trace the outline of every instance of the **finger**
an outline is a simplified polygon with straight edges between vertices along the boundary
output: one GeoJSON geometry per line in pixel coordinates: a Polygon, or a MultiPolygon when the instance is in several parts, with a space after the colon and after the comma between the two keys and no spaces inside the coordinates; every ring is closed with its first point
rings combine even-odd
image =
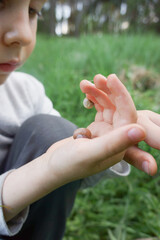
{"type": "Polygon", "coordinates": [[[138,114],[138,123],[144,127],[146,131],[146,135],[145,142],[152,147],[156,149],[160,149],[160,128],[157,123],[156,125],[155,122],[158,123],[159,123],[159,120],[157,114],[156,114],[151,118],[153,121],[153,117],[154,118],[154,122],[152,122],[148,116],[144,114],[140,113],[142,114],[138,114]],[[156,119],[155,116],[155,115],[156,115],[156,119]]]}
{"type": "Polygon", "coordinates": [[[94,96],[87,94],[86,93],[86,98],[90,100],[92,102],[93,102],[94,105],[98,113],[99,112],[103,112],[104,110],[104,108],[100,105],[99,104],[95,98],[94,96]]]}
{"type": "Polygon", "coordinates": [[[117,111],[118,125],[122,125],[136,122],[137,119],[135,106],[129,93],[125,87],[117,77],[115,74],[112,74],[107,77],[109,78],[106,78],[100,74],[99,74],[95,76],[94,81],[96,87],[102,91],[104,91],[108,96],[112,102],[116,107],[117,111]]]}
{"type": "Polygon", "coordinates": [[[153,176],[157,171],[157,164],[155,160],[152,155],[135,146],[131,146],[126,152],[125,157],[124,155],[124,160],[138,169],[145,172],[150,175],[153,176]]]}
{"type": "Polygon", "coordinates": [[[85,155],[85,161],[90,161],[94,163],[94,164],[97,163],[95,171],[99,172],[115,164],[122,159],[120,158],[121,159],[114,158],[114,156],[120,153],[121,153],[131,146],[132,146],[141,141],[145,138],[145,132],[143,128],[136,124],[131,124],[117,129],[101,137],[98,137],[93,139],[88,142],[86,142],[82,145],[82,149],[80,148],[79,147],[79,152],[88,152],[88,160],[87,160],[85,155]]]}
{"type": "MultiPolygon", "coordinates": [[[[104,121],[104,108],[100,105],[98,103],[94,97],[88,94],[86,94],[87,99],[88,99],[94,103],[94,106],[97,112],[95,116],[95,121],[98,122],[104,121]]],[[[112,113],[108,113],[110,114],[107,116],[107,122],[112,124],[112,113]],[[110,115],[110,119],[109,117],[110,115]]]]}
{"type": "Polygon", "coordinates": [[[115,109],[114,105],[112,103],[106,94],[102,91],[96,88],[95,85],[90,82],[86,80],[82,80],[84,81],[81,81],[80,86],[81,90],[86,94],[88,94],[94,97],[97,103],[103,107],[104,108],[113,108],[115,109]]]}
{"type": "Polygon", "coordinates": [[[158,126],[160,126],[160,114],[150,111],[146,111],[148,116],[149,116],[150,120],[158,126]]]}
{"type": "Polygon", "coordinates": [[[94,82],[96,87],[104,92],[109,95],[111,94],[111,93],[108,87],[107,86],[107,78],[100,74],[97,74],[94,78],[94,82]]]}
{"type": "Polygon", "coordinates": [[[133,123],[137,121],[137,115],[135,106],[133,101],[129,93],[125,87],[117,77],[115,74],[111,74],[107,79],[107,86],[109,89],[111,93],[109,96],[116,107],[117,111],[116,122],[117,120],[118,125],[122,125],[130,123],[133,123]]]}
{"type": "MultiPolygon", "coordinates": [[[[95,118],[95,121],[102,121],[104,120],[103,115],[104,108],[100,105],[98,103],[94,96],[89,94],[86,94],[86,98],[90,100],[92,103],[93,101],[94,106],[97,111],[95,118]]],[[[80,86],[82,91],[85,92],[85,85],[89,82],[84,80],[82,82],[81,80],[80,86]]]]}
{"type": "Polygon", "coordinates": [[[153,112],[149,110],[139,110],[138,112],[137,110],[138,117],[141,122],[141,123],[145,120],[143,119],[147,119],[147,118],[156,125],[160,127],[160,114],[153,112]],[[142,117],[142,122],[141,120],[142,117]]]}
{"type": "MultiPolygon", "coordinates": [[[[95,108],[97,111],[96,115],[95,116],[95,122],[99,122],[104,121],[104,116],[103,115],[104,109],[98,104],[94,104],[95,108]]],[[[108,115],[108,122],[112,122],[112,116],[110,120],[108,115]]]]}
{"type": "MultiPolygon", "coordinates": [[[[87,99],[88,99],[94,103],[94,106],[97,112],[95,118],[96,123],[98,121],[104,121],[103,112],[104,112],[104,108],[100,105],[98,103],[94,97],[88,94],[86,94],[87,99]]],[[[109,119],[108,122],[112,121],[112,117],[110,121],[109,119]]]]}
{"type": "MultiPolygon", "coordinates": [[[[113,114],[115,110],[115,107],[110,100],[107,95],[102,91],[96,88],[95,85],[90,82],[86,80],[82,80],[80,84],[81,91],[85,93],[88,99],[94,102],[96,110],[99,112],[101,111],[101,116],[103,113],[103,118],[100,120],[104,120],[107,122],[112,123],[113,118],[113,114]]],[[[98,119],[100,118],[96,118],[96,120],[98,119]]]]}

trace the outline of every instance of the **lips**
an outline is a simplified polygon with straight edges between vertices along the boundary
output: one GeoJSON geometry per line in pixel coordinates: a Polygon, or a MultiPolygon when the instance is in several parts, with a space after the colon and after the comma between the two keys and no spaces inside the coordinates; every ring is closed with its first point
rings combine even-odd
{"type": "Polygon", "coordinates": [[[14,61],[9,61],[11,62],[4,63],[0,63],[0,70],[4,72],[8,72],[6,73],[11,72],[13,71],[20,66],[20,64],[19,63],[14,61]]]}

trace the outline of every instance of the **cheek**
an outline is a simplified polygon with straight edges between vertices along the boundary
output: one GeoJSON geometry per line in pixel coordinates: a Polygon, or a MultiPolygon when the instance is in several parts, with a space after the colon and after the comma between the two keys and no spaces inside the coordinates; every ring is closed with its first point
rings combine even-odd
{"type": "Polygon", "coordinates": [[[32,42],[31,44],[25,47],[24,48],[22,52],[22,55],[21,56],[23,60],[22,61],[24,62],[29,58],[33,51],[35,46],[35,42],[32,42]]]}
{"type": "Polygon", "coordinates": [[[37,27],[37,22],[34,22],[33,26],[32,24],[32,41],[28,47],[28,51],[31,53],[32,52],[34,48],[36,43],[36,39],[37,27]]]}
{"type": "Polygon", "coordinates": [[[32,37],[33,35],[32,40],[32,41],[28,46],[24,47],[23,55],[23,59],[26,60],[27,60],[33,51],[36,44],[36,31],[37,30],[33,31],[32,37]]]}
{"type": "Polygon", "coordinates": [[[31,44],[29,45],[27,51],[28,49],[28,54],[30,55],[33,51],[35,47],[36,43],[36,34],[33,39],[31,44]]]}

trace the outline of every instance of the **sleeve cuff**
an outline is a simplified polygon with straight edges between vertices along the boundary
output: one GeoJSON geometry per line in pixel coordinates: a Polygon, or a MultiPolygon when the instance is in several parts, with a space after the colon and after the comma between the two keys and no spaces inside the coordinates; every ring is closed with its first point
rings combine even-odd
{"type": "Polygon", "coordinates": [[[118,176],[116,177],[122,176],[124,177],[129,175],[131,170],[131,167],[130,166],[126,161],[122,160],[120,162],[116,164],[109,168],[111,169],[109,169],[110,171],[111,178],[112,176],[114,177],[118,176]]]}
{"type": "Polygon", "coordinates": [[[3,207],[6,207],[2,205],[2,192],[3,186],[5,179],[6,178],[8,174],[9,174],[14,170],[11,170],[6,172],[0,176],[0,235],[8,236],[12,236],[18,233],[21,229],[23,225],[27,218],[29,211],[29,207],[26,208],[22,211],[16,216],[14,218],[7,222],[5,220],[3,212],[3,207]]]}
{"type": "Polygon", "coordinates": [[[108,169],[105,170],[99,173],[92,176],[86,178],[82,180],[81,184],[80,189],[82,189],[86,188],[91,187],[97,184],[100,180],[108,178],[119,177],[124,177],[129,175],[131,170],[130,169],[130,165],[126,162],[123,160],[120,161],[120,162],[114,165],[108,169]]]}

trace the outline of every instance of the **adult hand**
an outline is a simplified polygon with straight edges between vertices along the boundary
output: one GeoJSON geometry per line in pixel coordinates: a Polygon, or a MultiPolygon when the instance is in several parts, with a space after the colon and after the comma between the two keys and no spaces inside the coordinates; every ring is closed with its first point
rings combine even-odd
{"type": "MultiPolygon", "coordinates": [[[[86,95],[86,97],[94,103],[97,113],[95,119],[95,123],[90,125],[89,128],[93,134],[93,136],[98,135],[102,135],[113,129],[130,123],[137,122],[146,128],[146,124],[142,124],[143,120],[138,121],[140,113],[138,113],[138,120],[137,115],[135,107],[131,97],[124,85],[120,81],[114,74],[111,75],[107,78],[99,74],[94,77],[94,84],[90,83],[89,81],[83,80],[80,85],[81,89],[86,95]]],[[[143,151],[136,146],[135,146],[127,150],[125,154],[124,159],[125,160],[137,168],[148,173],[148,174],[153,175],[157,172],[157,165],[155,159],[148,153],[143,151]]]]}
{"type": "MultiPolygon", "coordinates": [[[[144,128],[146,131],[146,136],[144,140],[147,144],[153,148],[158,149],[160,149],[160,115],[151,111],[145,110],[141,110],[143,111],[137,111],[138,116],[137,123],[144,127],[144,128]]],[[[144,151],[136,146],[135,146],[128,149],[125,156],[125,160],[133,165],[137,164],[138,168],[142,167],[140,165],[143,160],[143,167],[152,175],[154,175],[156,173],[157,169],[157,165],[155,164],[155,160],[152,155],[147,152],[144,151]]]]}
{"type": "Polygon", "coordinates": [[[86,80],[81,81],[80,86],[81,90],[85,93],[87,98],[93,102],[95,107],[97,111],[95,118],[95,122],[94,122],[88,127],[91,131],[93,137],[102,135],[112,130],[124,125],[137,122],[137,112],[131,97],[127,90],[124,86],[114,74],[110,75],[107,79],[100,74],[95,76],[94,80],[94,84],[86,80]]]}
{"type": "Polygon", "coordinates": [[[144,127],[146,131],[146,137],[144,141],[149,145],[154,148],[160,150],[160,114],[158,114],[154,112],[147,110],[140,110],[142,111],[137,111],[138,117],[137,123],[144,127]]]}
{"type": "Polygon", "coordinates": [[[50,182],[53,183],[56,188],[62,185],[71,181],[88,177],[104,170],[112,166],[121,160],[121,157],[123,154],[129,147],[134,145],[141,141],[145,138],[145,133],[144,129],[137,124],[128,124],[128,125],[120,127],[111,131],[110,131],[102,136],[90,139],[86,138],[79,138],[75,139],[71,138],[63,140],[56,144],[52,145],[44,155],[45,161],[48,162],[47,166],[50,171],[49,175],[51,179],[50,182]]]}

